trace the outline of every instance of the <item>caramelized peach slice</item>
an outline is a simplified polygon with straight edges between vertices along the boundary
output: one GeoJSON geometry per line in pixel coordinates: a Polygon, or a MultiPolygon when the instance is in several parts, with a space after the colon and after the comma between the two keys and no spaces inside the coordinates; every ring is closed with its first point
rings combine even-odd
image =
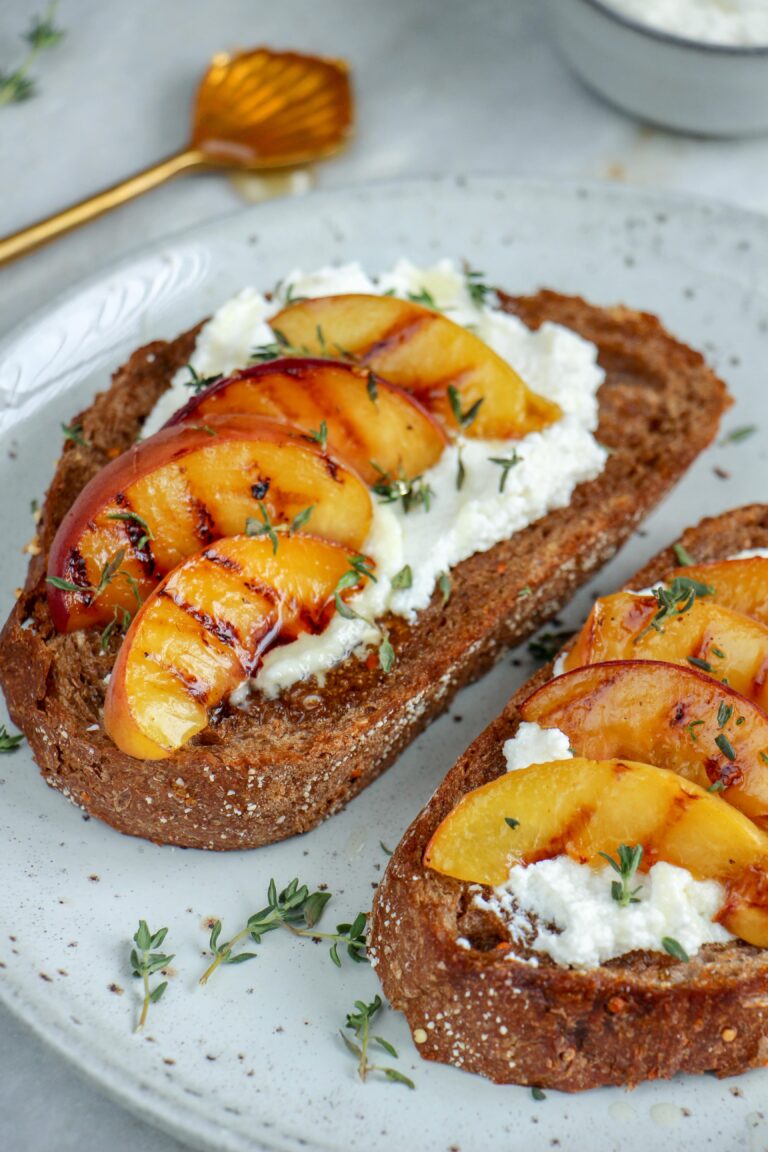
{"type": "MultiPolygon", "coordinates": [[[[337,584],[351,568],[352,553],[342,547],[310,536],[288,535],[280,537],[276,552],[269,538],[239,536],[222,540],[183,562],[161,583],[138,612],[122,644],[111,675],[104,708],[104,728],[121,750],[140,759],[166,758],[207,725],[208,715],[237,685],[256,671],[265,650],[280,636],[291,639],[303,631],[321,632],[332,613],[337,584]]],[[[347,596],[361,584],[363,576],[339,594],[347,596]]]]}
{"type": "Polygon", "coordinates": [[[467,882],[494,885],[504,884],[512,864],[526,864],[563,854],[580,861],[602,865],[601,850],[615,857],[620,844],[643,845],[643,869],[660,860],[688,869],[696,879],[715,879],[724,885],[727,895],[719,918],[728,930],[761,947],[768,946],[768,836],[735,808],[671,771],[631,761],[575,758],[513,771],[464,796],[435,832],[425,852],[424,863],[439,872],[467,882]]]}
{"type": "Polygon", "coordinates": [[[670,769],[706,789],[713,787],[729,802],[768,829],[768,715],[740,694],[692,668],[654,661],[617,661],[583,667],[549,681],[526,700],[520,710],[524,719],[548,728],[557,727],[566,734],[575,754],[592,759],[628,758],[670,769]]]}
{"type": "Polygon", "coordinates": [[[381,472],[410,479],[420,475],[439,460],[448,439],[439,423],[410,395],[357,365],[311,358],[284,358],[252,367],[232,377],[218,381],[190,401],[169,424],[233,413],[246,413],[286,420],[322,444],[326,439],[329,452],[355,469],[370,486],[381,479],[381,472]]]}
{"type": "Polygon", "coordinates": [[[132,612],[168,571],[209,542],[246,531],[246,521],[286,525],[312,508],[302,522],[312,534],[359,550],[366,537],[372,516],[371,496],[359,477],[287,425],[261,417],[232,415],[166,429],[136,446],[102,469],[87,485],[60,526],[50,551],[48,597],[54,625],[62,631],[109,623],[117,613],[132,612]]]}
{"type": "Polygon", "coordinates": [[[393,384],[412,392],[450,427],[459,427],[448,389],[456,389],[455,399],[464,416],[478,404],[477,414],[465,430],[470,437],[507,439],[519,438],[550,425],[562,415],[558,405],[531,391],[513,368],[470,331],[458,325],[440,313],[411,302],[387,296],[358,294],[308,299],[289,306],[270,321],[273,328],[292,347],[312,355],[348,356],[378,372],[393,384]]]}
{"type": "Polygon", "coordinates": [[[768,625],[768,558],[753,557],[690,565],[673,570],[668,577],[669,582],[676,577],[696,580],[712,588],[711,599],[716,602],[768,625]]]}
{"type": "Polygon", "coordinates": [[[612,660],[658,660],[694,667],[717,679],[727,680],[728,685],[764,708],[768,705],[768,627],[746,616],[713,602],[709,597],[696,599],[686,611],[658,620],[659,604],[653,596],[642,596],[621,592],[598,600],[565,662],[565,670],[612,660]],[[658,623],[656,628],[651,624],[655,617],[658,623]]]}

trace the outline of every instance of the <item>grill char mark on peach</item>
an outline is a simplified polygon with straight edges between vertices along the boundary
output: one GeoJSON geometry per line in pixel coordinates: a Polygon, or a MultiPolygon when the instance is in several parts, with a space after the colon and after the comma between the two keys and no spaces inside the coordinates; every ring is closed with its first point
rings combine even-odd
{"type": "Polygon", "coordinates": [[[731,688],[695,668],[660,661],[630,660],[592,664],[567,673],[546,683],[520,705],[523,719],[564,731],[577,754],[593,759],[607,759],[619,756],[669,769],[705,788],[716,782],[725,784],[724,798],[760,825],[768,828],[768,762],[768,717],[762,709],[731,688]],[[729,755],[722,748],[722,737],[726,738],[729,755]]]}
{"type": "Polygon", "coordinates": [[[284,420],[304,431],[312,443],[325,421],[330,455],[348,464],[370,485],[380,477],[370,460],[374,460],[384,471],[410,478],[419,475],[438,461],[448,439],[441,426],[413,395],[381,378],[361,363],[310,357],[299,358],[290,356],[257,365],[216,382],[196,395],[168,424],[236,412],[249,413],[284,420]]]}
{"type": "Polygon", "coordinates": [[[505,439],[517,438],[548,426],[563,415],[558,405],[531,391],[509,364],[467,329],[460,327],[441,313],[412,302],[392,297],[357,294],[310,299],[289,305],[271,321],[274,328],[281,331],[291,344],[317,356],[335,348],[372,368],[391,383],[415,393],[446,426],[456,431],[458,424],[446,392],[450,384],[457,389],[463,412],[482,398],[483,404],[466,432],[470,436],[505,439]]]}
{"type": "Polygon", "coordinates": [[[145,599],[163,576],[185,558],[216,539],[244,532],[248,518],[260,515],[254,489],[265,492],[261,499],[273,524],[288,523],[312,504],[311,532],[359,550],[367,534],[372,514],[371,495],[357,475],[289,426],[263,417],[232,414],[224,417],[210,417],[205,424],[216,434],[212,437],[201,426],[179,425],[155,435],[106,467],[87,485],[59,529],[49,556],[48,576],[72,580],[67,574],[75,563],[78,577],[71,582],[96,589],[105,566],[122,551],[120,571],[97,596],[48,586],[48,597],[54,624],[61,631],[109,624],[118,608],[132,613],[137,606],[131,581],[135,579],[140,597],[145,599]],[[147,524],[147,532],[139,522],[121,518],[132,511],[147,524]],[[152,536],[152,545],[138,546],[144,535],[152,536]],[[120,518],[110,519],[111,512],[120,511],[120,518]]]}
{"type": "MultiPolygon", "coordinates": [[[[122,644],[109,683],[104,713],[105,729],[123,751],[142,759],[162,759],[208,725],[208,709],[215,709],[242,680],[257,670],[266,649],[284,636],[322,629],[334,613],[334,592],[342,576],[349,571],[353,554],[344,547],[304,534],[281,534],[276,554],[268,537],[230,537],[186,560],[169,574],[138,612],[122,644]]],[[[341,595],[350,596],[363,582],[363,577],[341,595]]]]}
{"type": "Polygon", "coordinates": [[[601,851],[616,856],[620,843],[643,845],[642,871],[661,860],[689,870],[696,879],[715,879],[725,888],[725,899],[719,917],[728,930],[761,948],[768,944],[768,836],[739,811],[671,771],[637,762],[578,758],[537,765],[503,775],[465,795],[437,828],[424,854],[425,866],[467,882],[489,885],[504,884],[511,863],[526,863],[542,858],[541,843],[552,846],[551,856],[564,849],[574,859],[602,866],[601,851]],[[519,822],[513,831],[506,826],[504,817],[513,812],[519,822]]]}

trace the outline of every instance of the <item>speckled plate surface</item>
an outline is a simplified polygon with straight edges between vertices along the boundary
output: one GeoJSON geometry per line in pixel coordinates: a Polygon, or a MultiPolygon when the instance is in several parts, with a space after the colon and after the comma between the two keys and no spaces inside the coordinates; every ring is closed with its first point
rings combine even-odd
{"type": "MultiPolygon", "coordinates": [[[[0,998],[109,1092],[197,1148],[222,1150],[331,1149],[540,1152],[553,1147],[605,1150],[764,1149],[768,1142],[768,1071],[722,1083],[703,1077],[570,1097],[551,1093],[537,1102],[526,1089],[496,1087],[459,1071],[420,1062],[400,1016],[386,1009],[377,1029],[400,1049],[399,1067],[416,1081],[416,1091],[376,1079],[362,1085],[337,1033],[355,998],[372,999],[378,984],[368,965],[332,967],[325,948],[277,932],[266,938],[255,961],[220,971],[205,989],[199,987],[210,916],[223,917],[225,935],[263,904],[269,878],[325,883],[335,895],[325,914],[331,925],[367,907],[387,859],[379,842],[392,846],[455,758],[494,715],[531,668],[526,652],[513,654],[459,699],[389,772],[340,815],[307,836],[255,852],[217,855],[163,848],[122,837],[84,815],[42,784],[26,749],[0,760],[0,998]],[[169,928],[166,949],[176,954],[169,988],[143,1036],[133,1034],[140,996],[128,964],[130,938],[140,917],[169,928]]],[[[134,347],[188,327],[245,284],[270,286],[288,269],[359,257],[372,272],[405,254],[424,263],[444,255],[464,259],[513,292],[546,286],[658,312],[673,331],[702,350],[728,381],[739,404],[726,418],[726,429],[757,423],[758,435],[711,450],[594,585],[610,590],[686,524],[741,503],[768,498],[768,457],[763,433],[768,342],[768,221],[726,207],[644,192],[486,179],[426,181],[332,193],[264,206],[219,220],[118,266],[38,315],[0,348],[0,489],[4,494],[4,547],[0,556],[0,593],[4,615],[26,568],[21,548],[34,532],[28,503],[46,489],[60,445],[59,426],[86,404],[134,347]]],[[[587,589],[565,614],[575,624],[590,598],[587,589]]]]}

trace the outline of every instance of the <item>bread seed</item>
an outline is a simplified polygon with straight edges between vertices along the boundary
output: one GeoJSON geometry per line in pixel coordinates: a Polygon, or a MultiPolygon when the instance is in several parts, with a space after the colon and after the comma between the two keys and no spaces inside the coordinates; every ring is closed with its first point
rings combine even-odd
{"type": "Polygon", "coordinates": [[[737,1033],[734,1028],[725,1028],[721,1034],[721,1038],[724,1042],[729,1043],[733,1041],[736,1037],[737,1033]]]}
{"type": "Polygon", "coordinates": [[[414,1042],[417,1044],[421,1044],[425,1043],[428,1037],[426,1031],[422,1028],[418,1028],[414,1030],[413,1035],[414,1042]]]}

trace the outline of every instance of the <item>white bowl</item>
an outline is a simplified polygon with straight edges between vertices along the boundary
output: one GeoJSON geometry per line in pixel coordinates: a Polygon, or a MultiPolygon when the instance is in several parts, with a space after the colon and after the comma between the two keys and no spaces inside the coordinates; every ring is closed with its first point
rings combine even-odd
{"type": "Polygon", "coordinates": [[[768,131],[768,46],[751,47],[722,45],[686,39],[626,18],[602,0],[546,0],[555,41],[566,60],[582,80],[610,102],[638,117],[675,130],[713,136],[740,136],[768,131]]]}

